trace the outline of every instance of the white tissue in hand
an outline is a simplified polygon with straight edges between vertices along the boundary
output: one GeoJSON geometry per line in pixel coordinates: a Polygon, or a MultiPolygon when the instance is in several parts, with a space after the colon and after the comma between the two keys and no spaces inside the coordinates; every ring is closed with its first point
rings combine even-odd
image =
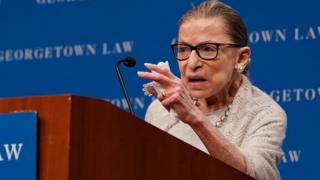
{"type": "MultiPolygon", "coordinates": [[[[147,83],[143,85],[143,90],[145,95],[152,96],[152,91],[156,91],[157,93],[157,94],[163,91],[164,89],[160,84],[154,81],[147,83]]],[[[166,68],[170,70],[169,64],[168,61],[164,61],[166,62],[158,62],[160,63],[156,64],[162,68],[166,68]]],[[[157,72],[153,71],[152,72],[152,73],[157,74],[157,72]]]]}

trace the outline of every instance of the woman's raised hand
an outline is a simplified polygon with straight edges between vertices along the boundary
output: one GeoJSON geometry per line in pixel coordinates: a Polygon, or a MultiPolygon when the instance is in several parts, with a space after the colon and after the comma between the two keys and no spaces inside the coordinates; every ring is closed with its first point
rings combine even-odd
{"type": "Polygon", "coordinates": [[[155,96],[156,96],[163,106],[168,110],[172,109],[176,113],[178,118],[184,122],[191,125],[197,121],[197,117],[201,114],[201,111],[195,106],[194,102],[189,94],[188,90],[184,87],[180,79],[173,74],[167,67],[163,67],[153,64],[145,63],[146,68],[152,71],[157,73],[139,71],[138,76],[145,79],[159,83],[163,89],[160,93],[156,93],[156,91],[150,92],[155,96]]]}

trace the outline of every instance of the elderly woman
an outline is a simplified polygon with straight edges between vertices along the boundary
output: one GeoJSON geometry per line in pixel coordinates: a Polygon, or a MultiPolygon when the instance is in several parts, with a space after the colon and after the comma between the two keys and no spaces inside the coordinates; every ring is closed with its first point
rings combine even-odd
{"type": "Polygon", "coordinates": [[[230,7],[218,1],[210,0],[203,3],[189,11],[180,19],[178,37],[178,42],[171,45],[174,55],[178,62],[181,78],[176,77],[169,69],[152,64],[144,64],[148,69],[157,73],[145,72],[138,72],[139,77],[159,83],[164,90],[160,93],[152,92],[158,98],[149,107],[146,114],[146,121],[160,128],[220,160],[258,179],[280,179],[277,164],[281,161],[282,153],[281,147],[285,136],[286,126],[286,115],[282,108],[265,93],[251,84],[246,75],[250,61],[250,49],[248,45],[248,40],[246,26],[237,12],[230,7]]]}

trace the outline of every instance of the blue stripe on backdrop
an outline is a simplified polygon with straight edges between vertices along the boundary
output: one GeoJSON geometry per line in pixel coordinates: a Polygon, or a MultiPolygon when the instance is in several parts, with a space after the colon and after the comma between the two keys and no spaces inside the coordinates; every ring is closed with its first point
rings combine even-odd
{"type": "MultiPolygon", "coordinates": [[[[168,60],[174,72],[178,75],[177,66],[168,45],[175,39],[176,35],[178,18],[190,7],[201,2],[201,0],[154,1],[150,0],[131,1],[127,0],[123,1],[112,0],[108,1],[96,0],[1,0],[0,5],[0,20],[1,24],[0,35],[0,81],[2,85],[0,92],[0,97],[68,93],[72,93],[106,99],[123,108],[127,109],[120,87],[115,75],[114,64],[117,60],[129,55],[136,57],[138,61],[136,68],[128,69],[121,67],[131,97],[138,116],[142,118],[151,99],[143,95],[141,88],[146,81],[140,80],[136,75],[137,70],[144,69],[143,63],[168,60]]],[[[319,76],[319,56],[318,52],[320,45],[320,17],[318,13],[319,2],[314,0],[298,1],[278,1],[274,0],[262,2],[248,1],[224,0],[238,10],[248,25],[250,41],[252,50],[251,79],[258,86],[267,92],[284,107],[288,115],[288,126],[287,139],[285,143],[285,160],[280,166],[283,179],[320,179],[316,171],[316,164],[319,160],[315,150],[319,147],[319,143],[316,139],[318,130],[320,89],[319,76]]]]}

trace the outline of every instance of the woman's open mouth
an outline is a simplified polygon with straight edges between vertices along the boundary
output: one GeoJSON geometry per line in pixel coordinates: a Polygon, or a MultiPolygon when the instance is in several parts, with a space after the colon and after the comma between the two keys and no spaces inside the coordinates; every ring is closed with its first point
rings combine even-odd
{"type": "Polygon", "coordinates": [[[187,78],[188,82],[188,86],[194,87],[203,86],[208,82],[206,78],[199,76],[191,76],[187,78]]]}

